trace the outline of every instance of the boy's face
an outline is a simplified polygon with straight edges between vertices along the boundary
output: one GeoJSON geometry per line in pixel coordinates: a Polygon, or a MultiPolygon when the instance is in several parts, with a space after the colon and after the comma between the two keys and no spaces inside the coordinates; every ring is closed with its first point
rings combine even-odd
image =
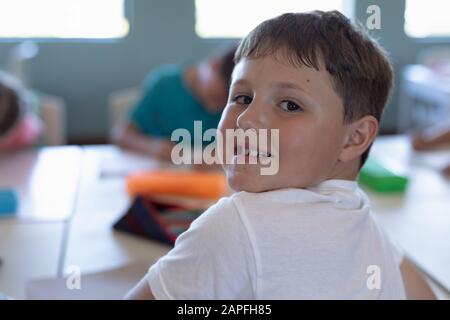
{"type": "Polygon", "coordinates": [[[197,93],[198,97],[206,109],[210,112],[214,113],[222,111],[227,102],[227,86],[220,72],[220,60],[212,59],[201,64],[198,69],[197,88],[197,93]]]}
{"type": "Polygon", "coordinates": [[[246,157],[246,164],[229,164],[232,159],[224,159],[224,167],[230,186],[237,191],[259,192],[283,188],[307,188],[328,179],[340,179],[339,157],[344,144],[347,128],[344,123],[342,100],[334,90],[330,76],[322,67],[320,72],[304,66],[299,68],[291,66],[272,56],[255,59],[242,59],[234,69],[228,101],[219,126],[226,142],[225,129],[279,129],[279,143],[278,150],[257,150],[261,151],[269,151],[273,157],[279,157],[279,169],[276,175],[261,175],[260,168],[265,164],[249,164],[249,156],[246,157]]]}

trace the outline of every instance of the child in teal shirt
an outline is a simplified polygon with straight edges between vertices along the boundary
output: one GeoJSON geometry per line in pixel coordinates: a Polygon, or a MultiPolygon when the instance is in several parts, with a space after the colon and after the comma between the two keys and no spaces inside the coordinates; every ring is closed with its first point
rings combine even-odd
{"type": "Polygon", "coordinates": [[[201,121],[203,130],[217,127],[221,117],[221,113],[227,101],[229,81],[234,64],[233,60],[236,47],[231,47],[217,56],[211,57],[193,66],[184,67],[180,65],[162,65],[151,72],[144,84],[144,92],[143,96],[130,113],[128,119],[115,128],[112,135],[113,141],[120,146],[129,149],[150,155],[165,160],[169,160],[173,144],[170,140],[171,135],[174,130],[181,128],[186,129],[194,136],[194,121],[201,121]]]}
{"type": "Polygon", "coordinates": [[[202,121],[203,129],[216,128],[221,116],[220,104],[224,102],[218,101],[217,109],[208,110],[193,94],[183,78],[184,69],[180,65],[164,65],[154,70],[149,76],[146,82],[146,87],[144,96],[133,109],[130,115],[130,119],[138,128],[144,134],[156,137],[170,138],[173,131],[178,128],[184,128],[188,130],[193,134],[193,120],[202,121]]]}

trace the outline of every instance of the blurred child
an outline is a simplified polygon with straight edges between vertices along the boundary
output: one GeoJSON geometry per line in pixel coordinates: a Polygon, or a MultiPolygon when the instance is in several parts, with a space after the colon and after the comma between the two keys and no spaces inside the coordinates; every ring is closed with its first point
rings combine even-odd
{"type": "MultiPolygon", "coordinates": [[[[128,298],[187,299],[394,299],[434,297],[415,268],[391,244],[373,219],[368,198],[358,186],[356,180],[359,171],[378,132],[380,119],[392,86],[393,71],[384,51],[371,39],[353,26],[349,20],[337,11],[285,14],[262,23],[244,39],[237,50],[228,103],[221,118],[219,131],[277,129],[279,133],[279,144],[264,150],[244,143],[231,148],[231,159],[225,159],[223,167],[230,185],[237,192],[214,205],[193,222],[189,229],[178,238],[173,249],[152,266],[145,277],[129,294],[128,298]],[[279,157],[279,171],[273,175],[261,175],[261,169],[271,157],[279,157]],[[241,165],[239,159],[246,159],[241,165]]],[[[222,145],[229,147],[226,140],[222,145]]]]}
{"type": "MultiPolygon", "coordinates": [[[[412,144],[414,149],[418,151],[424,151],[432,149],[438,147],[446,145],[450,146],[450,123],[446,122],[446,123],[432,127],[419,134],[414,135],[412,139],[412,144]]],[[[448,164],[442,170],[443,174],[450,177],[450,158],[448,164]]]]}
{"type": "Polygon", "coordinates": [[[233,59],[236,46],[231,46],[219,54],[210,57],[196,65],[185,67],[178,65],[164,65],[152,71],[146,80],[143,97],[134,107],[128,119],[113,129],[112,140],[119,146],[154,156],[166,160],[170,159],[173,143],[169,140],[174,129],[183,128],[188,130],[193,137],[194,131],[194,121],[202,121],[202,129],[216,128],[220,119],[222,111],[226,103],[230,78],[234,64],[233,59]]]}
{"type": "Polygon", "coordinates": [[[41,135],[43,127],[41,122],[35,114],[30,110],[31,98],[26,90],[17,80],[5,73],[0,72],[0,152],[4,152],[31,146],[37,142],[41,135]]]}

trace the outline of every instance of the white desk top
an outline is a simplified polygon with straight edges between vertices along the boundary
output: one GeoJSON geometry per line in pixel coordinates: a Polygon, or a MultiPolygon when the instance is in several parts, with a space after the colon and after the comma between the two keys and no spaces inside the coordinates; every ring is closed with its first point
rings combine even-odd
{"type": "MultiPolygon", "coordinates": [[[[12,161],[0,160],[0,186],[17,185],[30,204],[22,207],[19,216],[35,224],[29,225],[18,224],[19,219],[0,219],[0,254],[8,264],[4,268],[0,267],[0,291],[21,298],[24,280],[34,277],[55,277],[58,263],[66,268],[72,265],[80,266],[81,272],[93,272],[115,267],[140,260],[151,261],[166,253],[170,248],[164,245],[113,231],[112,226],[128,207],[131,202],[125,191],[125,174],[132,170],[160,167],[159,163],[151,159],[121,151],[113,146],[93,146],[84,148],[82,153],[79,148],[44,148],[38,156],[24,155],[12,161]],[[70,216],[71,209],[75,212],[70,223],[66,247],[64,243],[64,219],[70,216]],[[81,178],[77,196],[76,182],[80,169],[79,160],[81,156],[81,178]],[[45,217],[44,221],[60,221],[53,223],[35,223],[42,220],[32,217],[45,217]],[[58,192],[62,195],[55,205],[51,201],[58,192]],[[60,253],[63,260],[57,260],[60,253]],[[71,207],[75,198],[75,208],[71,207]],[[28,168],[27,172],[19,168],[28,168]]],[[[407,140],[403,137],[378,138],[373,149],[373,155],[401,170],[407,170],[412,178],[405,195],[384,196],[368,191],[376,217],[390,237],[399,243],[416,262],[433,277],[441,281],[447,286],[450,282],[450,181],[442,177],[435,169],[450,157],[450,151],[433,152],[412,157],[407,140]]],[[[440,297],[450,297],[444,294],[440,297]]]]}
{"type": "Polygon", "coordinates": [[[80,147],[48,147],[40,149],[39,152],[33,151],[19,151],[12,154],[0,154],[0,188],[14,188],[19,194],[19,208],[17,213],[9,218],[1,217],[0,222],[5,220],[12,220],[18,223],[61,221],[68,219],[72,213],[78,187],[77,183],[80,176],[82,152],[80,147]]]}
{"type": "Polygon", "coordinates": [[[442,150],[420,153],[414,152],[411,148],[406,137],[402,136],[379,138],[373,149],[372,156],[392,167],[405,172],[410,176],[410,182],[404,195],[381,195],[365,189],[371,201],[374,214],[386,233],[404,249],[406,253],[429,277],[438,281],[450,292],[450,179],[440,174],[439,169],[445,164],[450,163],[450,150],[442,150]]]}
{"type": "Polygon", "coordinates": [[[29,279],[40,278],[56,277],[61,250],[62,241],[64,229],[63,223],[46,223],[18,224],[6,222],[0,222],[0,256],[3,261],[0,267],[0,291],[16,299],[25,299],[25,286],[29,279]]]}
{"type": "Polygon", "coordinates": [[[25,284],[28,280],[38,277],[56,277],[59,263],[62,254],[65,223],[73,212],[78,187],[77,183],[81,172],[82,149],[78,147],[49,147],[34,151],[21,151],[11,154],[0,154],[0,188],[14,188],[19,194],[19,211],[13,216],[0,218],[0,257],[2,261],[0,268],[0,291],[18,299],[25,298],[25,284]]]}
{"type": "MultiPolygon", "coordinates": [[[[442,281],[450,287],[450,183],[434,169],[442,163],[447,155],[450,160],[450,152],[434,152],[411,157],[412,152],[406,137],[380,137],[373,148],[373,154],[393,167],[397,166],[399,170],[407,170],[411,177],[411,182],[405,195],[383,196],[368,191],[376,218],[392,239],[398,242],[417,263],[433,277],[442,281]]],[[[94,146],[85,149],[83,182],[76,213],[72,225],[66,257],[65,266],[77,265],[87,272],[114,267],[136,260],[155,258],[165,253],[169,248],[154,242],[114,232],[110,226],[124,213],[130,202],[124,191],[124,176],[113,172],[125,172],[128,162],[128,169],[158,166],[151,160],[121,152],[115,146],[94,146]],[[125,158],[132,161],[120,161],[125,158]],[[107,171],[102,163],[106,163],[107,171]]]]}
{"type": "Polygon", "coordinates": [[[147,168],[156,168],[162,166],[152,159],[122,151],[114,146],[95,146],[84,148],[83,167],[83,175],[80,186],[80,191],[77,203],[76,213],[71,223],[66,257],[64,262],[65,268],[72,265],[78,265],[82,272],[92,272],[115,267],[138,260],[151,260],[159,257],[166,253],[170,248],[157,242],[145,240],[118,232],[113,231],[112,226],[125,212],[131,202],[125,191],[125,176],[127,172],[147,168]]]}

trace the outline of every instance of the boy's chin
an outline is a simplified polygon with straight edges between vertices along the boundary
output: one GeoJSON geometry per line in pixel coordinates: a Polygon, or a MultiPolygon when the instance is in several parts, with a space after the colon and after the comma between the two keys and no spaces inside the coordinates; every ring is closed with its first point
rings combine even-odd
{"type": "Polygon", "coordinates": [[[242,176],[232,174],[234,173],[228,174],[227,172],[227,178],[230,188],[237,192],[246,191],[244,192],[257,193],[267,191],[271,189],[266,186],[263,185],[259,179],[251,179],[253,178],[242,176]]]}

